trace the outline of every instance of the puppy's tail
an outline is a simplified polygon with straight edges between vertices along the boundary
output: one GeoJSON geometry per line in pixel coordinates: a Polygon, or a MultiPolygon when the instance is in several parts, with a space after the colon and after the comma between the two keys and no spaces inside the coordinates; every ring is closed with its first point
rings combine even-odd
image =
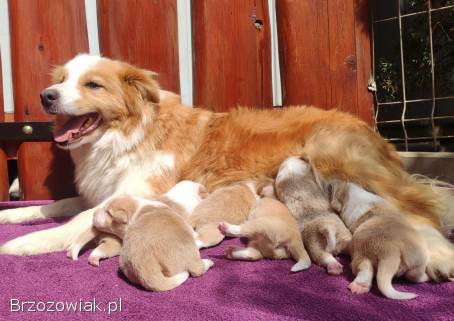
{"type": "Polygon", "coordinates": [[[377,283],[378,287],[384,296],[391,299],[402,300],[408,300],[417,297],[417,295],[413,293],[404,292],[398,291],[392,287],[392,280],[394,276],[397,272],[399,268],[400,262],[400,256],[397,254],[393,254],[379,261],[377,271],[377,283]]]}
{"type": "Polygon", "coordinates": [[[325,250],[330,253],[333,253],[336,247],[337,242],[336,241],[336,232],[333,226],[331,225],[327,225],[329,226],[324,226],[320,228],[320,233],[325,237],[327,245],[326,246],[325,250]]]}
{"type": "Polygon", "coordinates": [[[141,284],[145,289],[157,292],[166,291],[170,290],[177,287],[183,283],[188,279],[189,275],[187,271],[182,272],[170,277],[165,276],[161,271],[151,275],[146,278],[142,278],[140,281],[141,284]]]}

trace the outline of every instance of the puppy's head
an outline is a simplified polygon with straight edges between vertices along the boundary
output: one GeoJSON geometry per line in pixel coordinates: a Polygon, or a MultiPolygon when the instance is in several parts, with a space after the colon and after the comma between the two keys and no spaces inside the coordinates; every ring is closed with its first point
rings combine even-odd
{"type": "Polygon", "coordinates": [[[133,129],[138,127],[143,122],[143,118],[150,114],[155,106],[159,101],[159,88],[157,83],[153,78],[153,72],[137,68],[126,63],[96,56],[81,54],[72,59],[64,65],[55,68],[53,74],[53,84],[41,92],[41,101],[45,112],[57,115],[54,133],[54,138],[60,147],[68,149],[76,148],[87,143],[95,143],[107,132],[115,132],[127,136],[132,134],[133,129]]]}
{"type": "Polygon", "coordinates": [[[95,211],[93,219],[93,224],[98,230],[109,233],[114,234],[123,239],[127,226],[130,221],[132,216],[137,210],[139,205],[138,202],[129,196],[120,196],[110,201],[106,206],[95,211]]]}

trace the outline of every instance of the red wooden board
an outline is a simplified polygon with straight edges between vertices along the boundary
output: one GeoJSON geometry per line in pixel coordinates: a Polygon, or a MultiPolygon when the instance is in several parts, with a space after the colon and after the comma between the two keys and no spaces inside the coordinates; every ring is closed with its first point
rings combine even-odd
{"type": "MultiPolygon", "coordinates": [[[[64,63],[78,53],[87,51],[88,47],[84,4],[83,0],[36,0],[32,1],[9,1],[9,8],[11,31],[12,61],[15,109],[15,121],[48,121],[50,117],[41,111],[39,99],[39,93],[51,83],[49,74],[52,66],[64,63]]],[[[74,194],[72,167],[68,154],[62,151],[58,151],[48,143],[33,143],[22,143],[18,152],[18,163],[20,180],[25,199],[44,199],[65,197],[74,194]]]]}
{"type": "Polygon", "coordinates": [[[179,92],[178,33],[176,0],[98,0],[98,11],[100,46],[102,54],[106,56],[127,61],[140,67],[152,70],[159,73],[158,80],[163,89],[179,92]]]}
{"type": "Polygon", "coordinates": [[[194,68],[194,100],[195,104],[218,111],[224,111],[229,108],[239,105],[243,105],[263,108],[272,106],[270,36],[267,0],[244,0],[240,1],[222,0],[193,0],[192,5],[193,42],[194,68]]]}
{"type": "Polygon", "coordinates": [[[351,1],[339,0],[281,0],[276,2],[279,39],[282,84],[284,105],[303,104],[314,105],[324,108],[336,108],[356,115],[372,124],[372,94],[367,91],[367,85],[371,72],[370,29],[368,18],[366,1],[360,0],[351,1]]]}

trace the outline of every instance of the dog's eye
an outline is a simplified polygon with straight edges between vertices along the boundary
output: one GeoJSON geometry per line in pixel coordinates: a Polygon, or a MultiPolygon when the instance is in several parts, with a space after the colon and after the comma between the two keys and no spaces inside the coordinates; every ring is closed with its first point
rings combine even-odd
{"type": "Polygon", "coordinates": [[[93,81],[89,81],[84,84],[85,87],[92,89],[96,89],[103,88],[103,86],[93,81]]]}

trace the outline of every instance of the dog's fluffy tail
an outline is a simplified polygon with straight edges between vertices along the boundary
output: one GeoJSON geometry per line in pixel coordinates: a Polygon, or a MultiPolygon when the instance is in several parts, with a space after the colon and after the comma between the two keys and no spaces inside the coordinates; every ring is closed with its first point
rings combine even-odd
{"type": "Polygon", "coordinates": [[[378,287],[383,295],[388,298],[392,299],[401,300],[406,300],[415,298],[417,295],[413,293],[404,292],[398,291],[392,286],[392,280],[394,276],[397,272],[399,268],[400,263],[400,259],[399,255],[394,254],[379,261],[377,271],[377,283],[378,287]]]}

